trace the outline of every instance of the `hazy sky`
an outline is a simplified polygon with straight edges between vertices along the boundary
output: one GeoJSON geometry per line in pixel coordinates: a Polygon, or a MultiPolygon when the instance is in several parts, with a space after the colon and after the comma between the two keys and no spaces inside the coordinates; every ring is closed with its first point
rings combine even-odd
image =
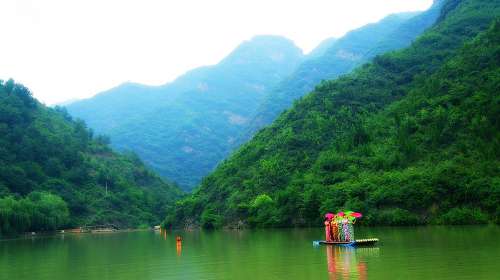
{"type": "Polygon", "coordinates": [[[225,0],[134,0],[0,0],[0,28],[1,32],[0,53],[0,79],[13,78],[29,87],[36,98],[48,104],[75,98],[88,97],[126,81],[157,85],[170,81],[188,70],[198,66],[217,63],[242,41],[259,34],[282,35],[291,39],[307,53],[326,37],[338,37],[350,30],[380,19],[388,14],[403,11],[424,10],[432,4],[432,0],[225,0]]]}

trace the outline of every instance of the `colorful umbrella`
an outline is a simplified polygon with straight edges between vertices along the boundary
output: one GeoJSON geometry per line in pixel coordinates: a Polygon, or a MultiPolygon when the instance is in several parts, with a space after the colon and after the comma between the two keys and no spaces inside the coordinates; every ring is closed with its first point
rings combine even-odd
{"type": "Polygon", "coordinates": [[[354,212],[353,214],[352,212],[352,216],[356,218],[361,218],[362,216],[362,214],[358,212],[354,212]]]}

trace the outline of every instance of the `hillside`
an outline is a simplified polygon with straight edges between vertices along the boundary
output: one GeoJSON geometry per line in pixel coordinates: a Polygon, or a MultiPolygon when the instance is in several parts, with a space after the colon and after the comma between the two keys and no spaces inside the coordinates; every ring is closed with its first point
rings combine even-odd
{"type": "Polygon", "coordinates": [[[292,72],[303,57],[302,52],[290,40],[276,36],[258,36],[243,43],[217,65],[198,68],[188,72],[171,83],[157,87],[128,83],[89,99],[70,104],[66,107],[72,116],[85,120],[96,132],[110,135],[112,145],[120,150],[131,150],[138,154],[145,162],[163,176],[176,182],[185,189],[191,189],[224,158],[228,155],[235,139],[240,134],[268,91],[279,81],[292,72]]]}
{"type": "Polygon", "coordinates": [[[64,227],[111,223],[119,227],[134,227],[158,223],[166,211],[181,194],[177,187],[165,182],[146,168],[135,155],[118,154],[112,151],[108,144],[109,140],[105,137],[96,136],[80,121],[75,121],[61,108],[52,109],[44,106],[32,97],[28,89],[11,81],[0,81],[0,235],[26,231],[51,230],[64,227]]]}
{"type": "Polygon", "coordinates": [[[390,15],[376,23],[369,24],[358,29],[351,31],[341,38],[334,40],[326,40],[310,53],[296,70],[269,93],[267,97],[259,107],[248,126],[247,130],[239,138],[238,144],[245,142],[260,129],[275,120],[280,113],[291,107],[294,100],[313,90],[314,86],[323,80],[333,79],[351,71],[360,65],[367,62],[377,55],[390,51],[403,48],[411,44],[411,42],[435,22],[439,14],[443,1],[437,0],[427,11],[421,12],[403,13],[390,15]]]}
{"type": "Polygon", "coordinates": [[[321,212],[351,209],[365,213],[362,223],[377,225],[438,224],[462,224],[499,222],[500,110],[499,90],[500,36],[500,1],[450,0],[444,2],[436,24],[405,49],[376,57],[373,62],[359,68],[351,74],[332,81],[323,82],[282,115],[270,126],[262,130],[206,178],[194,194],[176,203],[176,212],[166,218],[165,224],[174,226],[201,225],[205,227],[234,226],[300,226],[321,224],[321,212]]]}

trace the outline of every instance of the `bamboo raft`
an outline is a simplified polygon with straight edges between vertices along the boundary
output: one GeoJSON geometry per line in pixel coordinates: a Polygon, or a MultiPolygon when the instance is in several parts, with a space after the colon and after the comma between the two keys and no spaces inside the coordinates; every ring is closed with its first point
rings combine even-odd
{"type": "Polygon", "coordinates": [[[368,246],[373,245],[379,241],[379,239],[377,238],[370,238],[368,239],[358,239],[354,241],[324,241],[326,240],[313,241],[313,245],[328,245],[347,246],[352,246],[350,247],[359,246],[368,246]]]}

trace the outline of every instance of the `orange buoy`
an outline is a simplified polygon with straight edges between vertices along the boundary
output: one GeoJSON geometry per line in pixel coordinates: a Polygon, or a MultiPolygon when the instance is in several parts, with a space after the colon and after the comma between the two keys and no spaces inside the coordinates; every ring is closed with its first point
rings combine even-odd
{"type": "Polygon", "coordinates": [[[182,249],[182,238],[179,236],[177,236],[176,239],[176,247],[177,255],[180,256],[182,249]]]}

